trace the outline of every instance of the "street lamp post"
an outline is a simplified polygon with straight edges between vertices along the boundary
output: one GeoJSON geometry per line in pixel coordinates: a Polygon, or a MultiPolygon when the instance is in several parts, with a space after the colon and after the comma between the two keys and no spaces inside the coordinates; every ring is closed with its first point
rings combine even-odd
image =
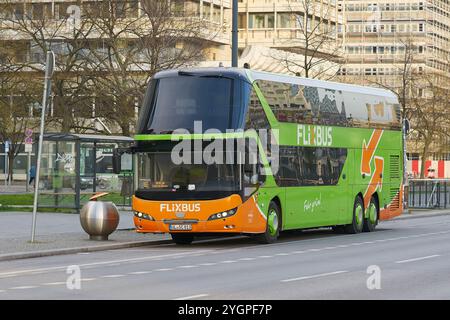
{"type": "Polygon", "coordinates": [[[44,130],[45,118],[47,102],[50,95],[51,89],[51,79],[53,72],[55,61],[55,57],[53,51],[47,51],[46,63],[45,70],[44,89],[43,93],[41,115],[40,130],[38,147],[38,151],[36,167],[35,187],[34,194],[33,210],[32,221],[31,242],[33,243],[35,240],[36,219],[37,213],[37,204],[39,192],[39,186],[40,170],[42,151],[44,130]]]}
{"type": "Polygon", "coordinates": [[[232,67],[237,67],[238,65],[238,0],[233,0],[232,5],[232,67]]]}

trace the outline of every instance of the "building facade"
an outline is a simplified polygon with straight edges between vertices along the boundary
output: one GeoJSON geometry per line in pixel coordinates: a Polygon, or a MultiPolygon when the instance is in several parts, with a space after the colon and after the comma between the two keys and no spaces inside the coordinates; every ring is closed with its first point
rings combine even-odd
{"type": "Polygon", "coordinates": [[[308,62],[318,68],[327,69],[324,76],[317,76],[323,78],[332,76],[337,70],[336,63],[341,57],[341,40],[338,35],[342,22],[342,17],[338,9],[336,0],[240,0],[238,25],[239,29],[239,51],[245,55],[255,56],[253,64],[249,61],[251,67],[256,63],[258,69],[269,71],[283,72],[305,76],[304,66],[308,62]],[[311,57],[311,61],[305,62],[305,55],[311,57]],[[273,53],[267,52],[263,48],[273,49],[273,53]],[[254,52],[248,53],[250,47],[255,47],[254,52]],[[265,59],[264,65],[257,62],[265,59]],[[272,59],[266,59],[268,55],[272,59]]]}
{"type": "Polygon", "coordinates": [[[391,1],[383,0],[377,2],[366,0],[340,0],[338,9],[343,15],[345,22],[340,34],[346,60],[345,66],[341,69],[339,79],[341,81],[383,87],[396,91],[406,101],[402,101],[405,116],[414,118],[411,124],[412,130],[408,137],[407,146],[410,174],[417,176],[423,167],[426,177],[428,168],[438,171],[440,177],[450,177],[450,172],[444,172],[447,166],[438,161],[448,161],[450,153],[450,141],[445,133],[438,133],[426,143],[414,128],[421,126],[425,117],[442,117],[446,108],[445,101],[440,102],[441,113],[426,109],[436,101],[436,96],[442,94],[447,95],[450,87],[450,2],[446,0],[412,0],[408,1],[398,0],[391,1]],[[429,147],[427,160],[422,168],[418,161],[424,153],[425,143],[429,147]],[[419,116],[414,116],[414,106],[422,109],[419,116]]]}

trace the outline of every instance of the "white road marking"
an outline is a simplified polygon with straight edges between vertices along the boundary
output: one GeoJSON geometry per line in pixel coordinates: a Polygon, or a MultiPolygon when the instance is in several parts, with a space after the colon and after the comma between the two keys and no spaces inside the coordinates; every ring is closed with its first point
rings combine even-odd
{"type": "Polygon", "coordinates": [[[274,256],[270,256],[265,255],[261,256],[258,256],[258,258],[271,258],[274,256]]]}
{"type": "Polygon", "coordinates": [[[400,264],[405,263],[419,261],[434,258],[441,256],[439,255],[429,255],[431,256],[427,256],[415,258],[404,260],[397,261],[394,263],[400,264]]]}
{"type": "Polygon", "coordinates": [[[234,263],[238,261],[233,260],[226,260],[224,261],[219,262],[225,264],[234,263]]]}
{"type": "Polygon", "coordinates": [[[166,271],[171,271],[174,269],[170,268],[163,268],[154,270],[155,271],[163,272],[166,271]]]}
{"type": "Polygon", "coordinates": [[[334,271],[336,272],[332,272],[319,274],[309,276],[305,276],[296,278],[293,278],[281,280],[281,282],[288,282],[304,280],[317,278],[322,277],[324,277],[339,274],[346,273],[349,271],[334,271]]]}
{"type": "Polygon", "coordinates": [[[217,263],[203,263],[199,264],[199,266],[210,266],[217,265],[217,263]]]}
{"type": "Polygon", "coordinates": [[[138,272],[133,272],[127,273],[130,275],[135,275],[148,274],[153,272],[151,271],[136,271],[138,272]]]}
{"type": "Polygon", "coordinates": [[[182,269],[194,268],[198,266],[190,265],[185,265],[183,266],[179,266],[176,268],[184,268],[182,269]]]}
{"type": "Polygon", "coordinates": [[[8,288],[11,290],[19,290],[30,289],[37,288],[37,286],[20,286],[16,287],[8,288]]]}
{"type": "Polygon", "coordinates": [[[93,281],[97,279],[95,278],[83,278],[80,280],[86,282],[89,281],[93,281]]]}
{"type": "Polygon", "coordinates": [[[101,277],[103,278],[116,278],[123,277],[126,275],[115,274],[117,275],[107,275],[101,277]]]}
{"type": "Polygon", "coordinates": [[[206,294],[197,294],[199,295],[195,295],[183,297],[172,299],[175,300],[189,300],[199,298],[205,297],[210,295],[206,294]]]}
{"type": "Polygon", "coordinates": [[[41,285],[48,286],[53,286],[60,285],[64,285],[67,283],[65,282],[50,282],[48,283],[44,283],[41,285]]]}
{"type": "MultiPolygon", "coordinates": [[[[149,256],[145,257],[133,258],[119,260],[105,261],[90,263],[83,264],[79,264],[79,268],[97,266],[113,264],[118,263],[123,263],[138,262],[148,260],[158,260],[161,258],[171,257],[189,254],[189,252],[181,252],[183,253],[178,253],[162,255],[158,256],[149,256]]],[[[54,267],[42,268],[36,269],[32,269],[17,271],[12,272],[0,273],[0,278],[16,276],[25,274],[30,273],[43,272],[43,273],[51,271],[60,270],[66,270],[68,266],[56,266],[54,267]]],[[[210,251],[209,249],[205,251],[210,251]]]]}
{"type": "Polygon", "coordinates": [[[241,258],[237,260],[244,261],[252,261],[256,259],[254,258],[250,258],[246,257],[248,258],[241,258]]]}
{"type": "Polygon", "coordinates": [[[278,256],[287,256],[291,254],[288,253],[278,253],[274,255],[278,256]]]}

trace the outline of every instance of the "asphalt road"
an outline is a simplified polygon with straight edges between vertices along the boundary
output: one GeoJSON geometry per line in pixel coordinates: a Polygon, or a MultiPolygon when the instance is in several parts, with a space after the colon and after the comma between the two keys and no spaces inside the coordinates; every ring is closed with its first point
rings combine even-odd
{"type": "Polygon", "coordinates": [[[284,234],[275,245],[259,245],[253,239],[242,237],[194,242],[191,246],[178,246],[169,244],[130,249],[0,262],[0,299],[234,299],[450,299],[450,215],[397,220],[380,223],[376,232],[353,235],[334,234],[331,230],[323,229],[284,234]],[[77,285],[67,272],[67,267],[73,265],[80,267],[81,289],[68,289],[67,284],[77,285]],[[373,289],[367,287],[368,279],[373,289]],[[379,282],[374,278],[379,274],[379,282]]]}

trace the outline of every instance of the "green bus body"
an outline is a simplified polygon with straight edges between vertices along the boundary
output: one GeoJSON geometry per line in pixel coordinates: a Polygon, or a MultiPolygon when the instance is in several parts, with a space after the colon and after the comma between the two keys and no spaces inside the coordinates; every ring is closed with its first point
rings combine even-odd
{"type": "MultiPolygon", "coordinates": [[[[267,123],[270,128],[276,132],[275,138],[279,149],[279,170],[288,173],[280,179],[272,173],[268,159],[263,156],[266,175],[264,183],[259,187],[257,200],[259,208],[267,216],[270,202],[275,201],[280,207],[282,215],[282,230],[327,226],[346,225],[352,223],[355,198],[360,196],[366,207],[371,198],[375,198],[378,204],[380,220],[387,219],[402,213],[403,142],[397,97],[390,92],[383,90],[260,72],[244,69],[219,69],[194,69],[193,76],[200,75],[206,72],[229,76],[234,73],[249,84],[264,113],[265,119],[257,118],[258,123],[267,123]],[[294,170],[301,167],[308,171],[312,167],[328,172],[328,177],[313,171],[310,177],[301,176],[294,170]],[[305,119],[293,122],[292,119],[300,115],[305,119]],[[300,101],[311,101],[304,104],[292,101],[296,99],[300,101]],[[319,153],[324,155],[321,159],[317,158],[319,153]],[[283,101],[277,102],[277,97],[283,101]]],[[[135,140],[139,143],[157,141],[174,140],[174,134],[149,134],[142,131],[135,135],[135,140]]],[[[214,137],[222,139],[232,138],[239,134],[228,133],[194,134],[179,134],[179,138],[188,139],[202,139],[214,137]]],[[[141,125],[149,118],[144,115],[140,121],[141,125]]],[[[245,132],[243,136],[252,136],[252,133],[245,132]]],[[[170,73],[161,75],[170,77],[173,73],[170,73]]]]}

